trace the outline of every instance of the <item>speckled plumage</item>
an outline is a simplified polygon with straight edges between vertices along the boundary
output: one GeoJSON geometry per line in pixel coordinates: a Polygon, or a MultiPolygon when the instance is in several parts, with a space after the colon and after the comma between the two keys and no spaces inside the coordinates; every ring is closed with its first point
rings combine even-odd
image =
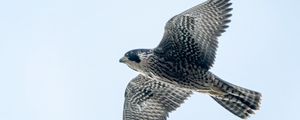
{"type": "Polygon", "coordinates": [[[124,110],[123,119],[126,120],[166,120],[168,115],[168,112],[170,112],[174,110],[180,106],[187,98],[188,97],[192,94],[192,90],[186,90],[166,84],[163,83],[149,78],[142,75],[139,75],[132,80],[131,80],[126,89],[125,95],[124,110]]]}
{"type": "MultiPolygon", "coordinates": [[[[173,90],[168,87],[162,87],[156,93],[164,92],[163,90],[171,91],[175,94],[180,91],[192,91],[206,93],[209,95],[221,105],[234,114],[241,118],[246,118],[256,110],[259,109],[261,94],[255,91],[246,89],[232,84],[221,79],[209,71],[214,62],[218,42],[217,39],[225,30],[228,26],[231,8],[229,8],[231,4],[228,0],[209,0],[201,4],[187,10],[182,13],[175,16],[168,21],[165,27],[165,32],[161,42],[155,49],[137,49],[129,51],[125,55],[120,61],[126,64],[134,70],[139,72],[141,74],[135,79],[144,79],[156,81],[157,83],[169,86],[172,86],[173,90]]],[[[137,111],[130,111],[126,105],[136,106],[140,104],[132,101],[133,98],[142,102],[142,103],[156,99],[165,98],[169,96],[165,94],[159,94],[154,97],[144,98],[149,96],[136,97],[136,95],[129,96],[125,96],[124,120],[134,120],[133,117],[129,118],[128,116],[142,117],[145,120],[154,120],[154,118],[148,118],[146,113],[155,111],[159,111],[163,113],[162,116],[166,116],[169,111],[164,109],[164,107],[157,107],[157,110],[152,109],[160,103],[151,101],[151,104],[147,104],[137,111]]],[[[147,93],[141,89],[137,89],[139,95],[147,93]]],[[[156,91],[158,88],[148,87],[150,91],[152,90],[156,91]]],[[[163,120],[167,118],[162,117],[155,119],[156,120],[163,120]]],[[[138,87],[145,88],[141,83],[138,87]]],[[[134,87],[130,84],[129,84],[128,88],[134,87]]],[[[185,98],[183,96],[182,103],[185,98]]],[[[130,91],[129,89],[125,91],[130,91]]]]}

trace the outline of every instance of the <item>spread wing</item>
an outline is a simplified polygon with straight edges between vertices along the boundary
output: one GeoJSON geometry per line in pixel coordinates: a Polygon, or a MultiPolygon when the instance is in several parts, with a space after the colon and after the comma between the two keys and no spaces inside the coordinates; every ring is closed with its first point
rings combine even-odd
{"type": "Polygon", "coordinates": [[[125,96],[124,108],[123,113],[123,120],[166,120],[168,113],[174,110],[180,106],[192,93],[192,91],[183,90],[176,87],[165,84],[155,80],[149,79],[142,75],[139,75],[132,80],[131,80],[126,89],[125,96]]]}
{"type": "Polygon", "coordinates": [[[158,56],[163,57],[167,60],[171,61],[175,61],[177,63],[184,61],[194,65],[199,66],[204,69],[209,69],[213,65],[215,57],[218,42],[216,38],[222,34],[228,26],[226,24],[230,22],[228,18],[232,15],[229,12],[233,9],[228,7],[232,4],[228,2],[231,0],[209,0],[188,10],[182,13],[175,16],[169,20],[166,24],[165,28],[165,32],[162,40],[158,46],[154,50],[158,56]]]}

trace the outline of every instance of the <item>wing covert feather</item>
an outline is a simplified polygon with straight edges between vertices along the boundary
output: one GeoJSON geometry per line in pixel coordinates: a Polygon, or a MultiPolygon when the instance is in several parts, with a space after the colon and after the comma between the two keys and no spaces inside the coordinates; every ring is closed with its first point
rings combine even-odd
{"type": "Polygon", "coordinates": [[[229,0],[208,0],[208,1],[187,10],[182,13],[175,16],[169,20],[166,24],[165,28],[165,32],[161,42],[155,49],[155,53],[159,56],[171,61],[176,61],[176,63],[180,63],[182,61],[187,61],[191,64],[194,64],[204,69],[209,69],[213,65],[218,44],[217,37],[221,35],[228,27],[227,23],[230,23],[229,17],[232,15],[229,13],[231,10],[229,0]]]}
{"type": "Polygon", "coordinates": [[[138,75],[137,77],[132,80],[131,80],[126,89],[125,96],[124,108],[123,113],[123,120],[142,120],[140,119],[149,120],[166,120],[168,113],[169,113],[179,107],[192,93],[192,91],[184,90],[165,84],[155,80],[150,79],[142,75],[138,75]]]}

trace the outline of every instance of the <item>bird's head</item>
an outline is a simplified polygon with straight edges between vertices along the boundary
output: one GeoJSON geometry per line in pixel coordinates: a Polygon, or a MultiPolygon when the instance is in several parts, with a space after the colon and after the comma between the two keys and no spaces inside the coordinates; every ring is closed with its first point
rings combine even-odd
{"type": "Polygon", "coordinates": [[[151,56],[152,50],[150,49],[136,49],[129,51],[125,53],[125,55],[118,61],[125,64],[132,69],[136,71],[142,71],[143,65],[145,65],[148,57],[149,57],[150,54],[151,56]]]}

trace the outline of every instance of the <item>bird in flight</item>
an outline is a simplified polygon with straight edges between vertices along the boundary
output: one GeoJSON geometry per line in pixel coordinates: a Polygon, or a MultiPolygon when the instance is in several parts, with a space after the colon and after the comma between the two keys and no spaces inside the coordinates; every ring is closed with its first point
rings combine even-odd
{"type": "Polygon", "coordinates": [[[243,88],[225,81],[209,71],[213,64],[215,59],[216,51],[218,44],[218,38],[228,27],[229,19],[231,16],[230,11],[232,10],[230,0],[207,0],[207,1],[189,9],[175,16],[168,21],[165,26],[165,31],[162,39],[158,46],[152,49],[136,49],[128,51],[119,61],[125,64],[132,69],[140,73],[138,76],[131,80],[126,89],[125,94],[125,100],[123,114],[123,120],[166,120],[169,113],[177,108],[194,92],[205,93],[226,109],[235,115],[243,119],[248,118],[254,111],[259,109],[260,105],[261,97],[260,93],[249,89],[243,88]]]}

